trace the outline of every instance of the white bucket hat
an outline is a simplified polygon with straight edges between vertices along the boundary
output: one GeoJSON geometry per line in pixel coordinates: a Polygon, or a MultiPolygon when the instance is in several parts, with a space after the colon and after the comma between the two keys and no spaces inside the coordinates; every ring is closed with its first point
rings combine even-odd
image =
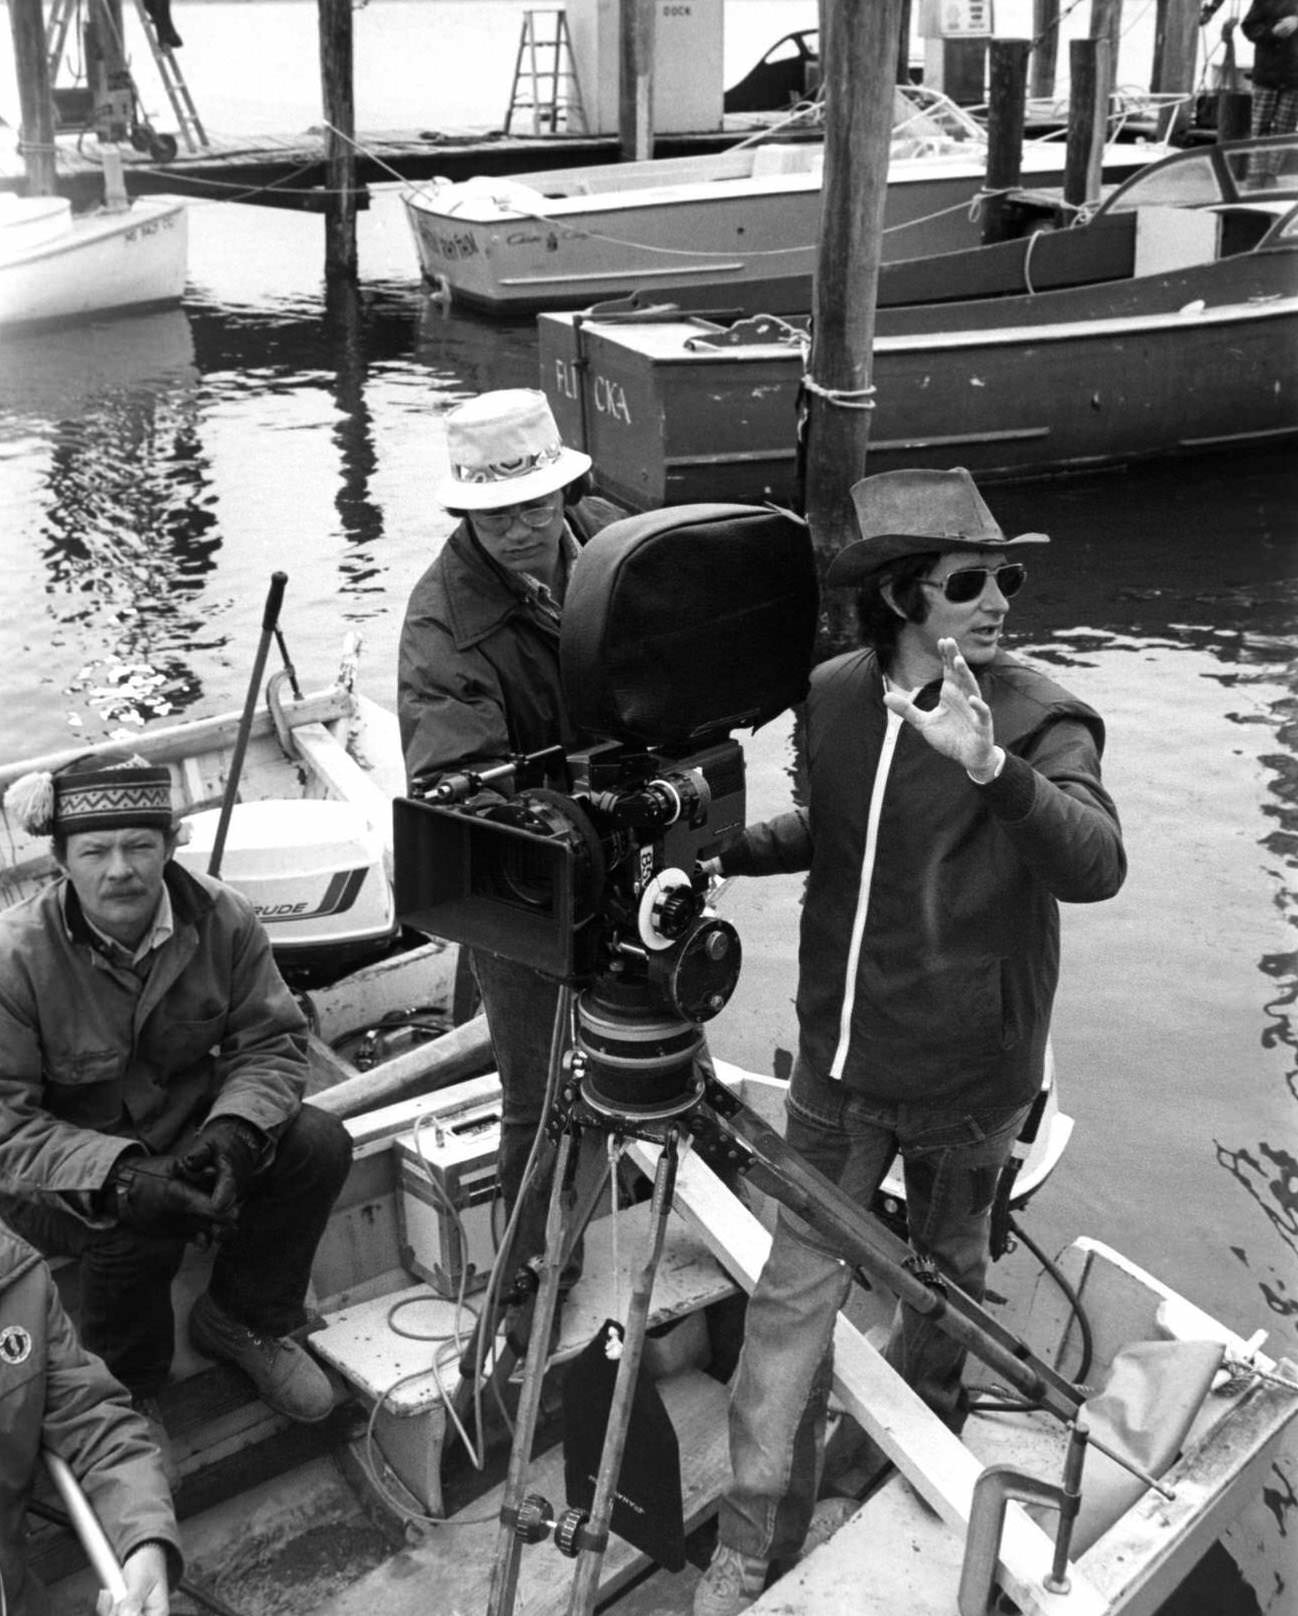
{"type": "Polygon", "coordinates": [[[434,488],[434,497],[449,509],[486,510],[537,500],[567,485],[591,468],[591,457],[564,445],[545,394],[535,389],[506,389],[485,393],[453,409],[446,418],[450,471],[434,488]]]}

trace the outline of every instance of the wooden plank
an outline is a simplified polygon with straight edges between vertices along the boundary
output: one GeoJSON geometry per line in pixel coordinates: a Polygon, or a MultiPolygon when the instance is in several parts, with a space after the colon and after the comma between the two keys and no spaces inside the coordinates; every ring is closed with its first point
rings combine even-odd
{"type": "Polygon", "coordinates": [[[394,1057],[370,1070],[310,1096],[312,1103],[338,1117],[349,1118],[409,1097],[413,1093],[453,1083],[458,1079],[480,1072],[491,1060],[491,1043],[485,1015],[481,1015],[434,1040],[394,1057]]]}
{"type": "Polygon", "coordinates": [[[310,990],[306,995],[313,1009],[318,1036],[331,1043],[361,1028],[373,1025],[392,1013],[431,1007],[450,1015],[459,955],[459,946],[439,939],[353,972],[328,987],[310,990]]]}
{"type": "MultiPolygon", "coordinates": [[[[454,1326],[454,1304],[441,1298],[427,1285],[417,1285],[330,1315],[325,1329],[312,1336],[312,1348],[373,1402],[382,1396],[396,1417],[413,1415],[453,1394],[459,1385],[458,1355],[452,1348],[447,1364],[429,1368],[429,1341],[413,1339],[392,1332],[387,1321],[395,1304],[411,1304],[404,1317],[406,1329],[450,1334],[454,1326]]],[[[650,1203],[641,1202],[618,1213],[617,1259],[614,1263],[614,1219],[595,1218],[586,1231],[584,1273],[565,1302],[557,1363],[574,1357],[594,1336],[606,1318],[623,1316],[636,1264],[642,1260],[650,1203]]],[[[676,1219],[669,1221],[650,1312],[649,1328],[665,1325],[733,1293],[732,1282],[686,1223],[676,1219]]]]}
{"type": "MultiPolygon", "coordinates": [[[[924,1499],[962,1538],[968,1526],[973,1486],[983,1467],[969,1449],[938,1420],[841,1313],[834,1334],[834,1394],[842,1405],[880,1445],[924,1499]]],[[[686,1155],[678,1172],[675,1203],[734,1277],[751,1292],[771,1243],[767,1232],[696,1156],[686,1155]]],[[[1023,1611],[1048,1616],[1096,1616],[1108,1606],[1096,1590],[1078,1573],[1067,1596],[1051,1595],[1041,1586],[1052,1559],[1052,1542],[1016,1503],[1007,1508],[998,1578],[1023,1611]]],[[[652,1172],[658,1147],[638,1142],[630,1151],[645,1171],[652,1172]]],[[[792,1612],[798,1608],[786,1603],[767,1607],[792,1612]]],[[[808,1611],[827,1607],[807,1605],[808,1611]]]]}
{"type": "MultiPolygon", "coordinates": [[[[441,1525],[430,1523],[426,1540],[374,1570],[323,1606],[317,1616],[426,1616],[480,1616],[486,1606],[499,1533],[498,1515],[504,1489],[501,1485],[441,1525]]],[[[687,1532],[700,1522],[713,1507],[728,1470],[725,1425],[726,1388],[698,1370],[688,1370],[657,1383],[681,1443],[682,1500],[687,1532]]],[[[548,1542],[523,1550],[516,1616],[547,1616],[566,1609],[574,1566],[548,1542]]],[[[601,1597],[606,1597],[641,1571],[649,1562],[620,1538],[612,1537],[604,1561],[601,1597]]],[[[561,1452],[557,1447],[533,1462],[528,1478],[528,1490],[539,1492],[558,1506],[564,1498],[561,1452]]]]}

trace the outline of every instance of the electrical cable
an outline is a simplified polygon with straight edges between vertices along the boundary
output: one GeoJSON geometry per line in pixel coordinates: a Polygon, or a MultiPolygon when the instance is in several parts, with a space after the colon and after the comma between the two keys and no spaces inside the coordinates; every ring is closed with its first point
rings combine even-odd
{"type": "MultiPolygon", "coordinates": [[[[1039,1244],[1029,1234],[1011,1212],[1008,1217],[1009,1228],[1031,1253],[1045,1273],[1051,1278],[1067,1299],[1072,1316],[1076,1319],[1081,1340],[1081,1358],[1077,1372],[1071,1377],[1075,1385],[1084,1386],[1093,1360],[1093,1334],[1088,1315],[1077,1290],[1039,1244]]],[[[1029,1400],[1015,1398],[1002,1387],[970,1386],[969,1410],[980,1412],[1022,1412],[1037,1406],[1029,1400]]]]}

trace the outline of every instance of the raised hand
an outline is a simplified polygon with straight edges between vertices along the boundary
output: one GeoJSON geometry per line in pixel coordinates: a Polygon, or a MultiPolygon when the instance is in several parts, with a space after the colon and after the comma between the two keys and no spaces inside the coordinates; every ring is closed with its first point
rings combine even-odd
{"type": "Polygon", "coordinates": [[[960,652],[955,638],[943,638],[937,643],[943,666],[943,677],[938,703],[932,710],[923,710],[905,693],[889,690],[883,697],[886,706],[919,731],[933,748],[975,774],[991,773],[996,757],[992,714],[981,695],[974,675],[960,652]]]}

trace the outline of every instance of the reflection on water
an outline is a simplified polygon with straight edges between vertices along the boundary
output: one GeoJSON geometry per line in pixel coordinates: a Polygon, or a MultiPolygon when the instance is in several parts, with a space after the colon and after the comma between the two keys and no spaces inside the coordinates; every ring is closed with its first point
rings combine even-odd
{"type": "MultiPolygon", "coordinates": [[[[41,470],[23,509],[9,513],[27,519],[44,568],[45,609],[56,644],[79,641],[88,653],[62,691],[108,727],[141,723],[189,706],[198,692],[189,657],[203,625],[194,605],[219,543],[210,511],[200,438],[197,372],[188,320],[179,309],[70,330],[6,339],[0,397],[0,442],[6,456],[41,470]]],[[[36,625],[24,615],[16,620],[29,630],[36,625]]]]}

